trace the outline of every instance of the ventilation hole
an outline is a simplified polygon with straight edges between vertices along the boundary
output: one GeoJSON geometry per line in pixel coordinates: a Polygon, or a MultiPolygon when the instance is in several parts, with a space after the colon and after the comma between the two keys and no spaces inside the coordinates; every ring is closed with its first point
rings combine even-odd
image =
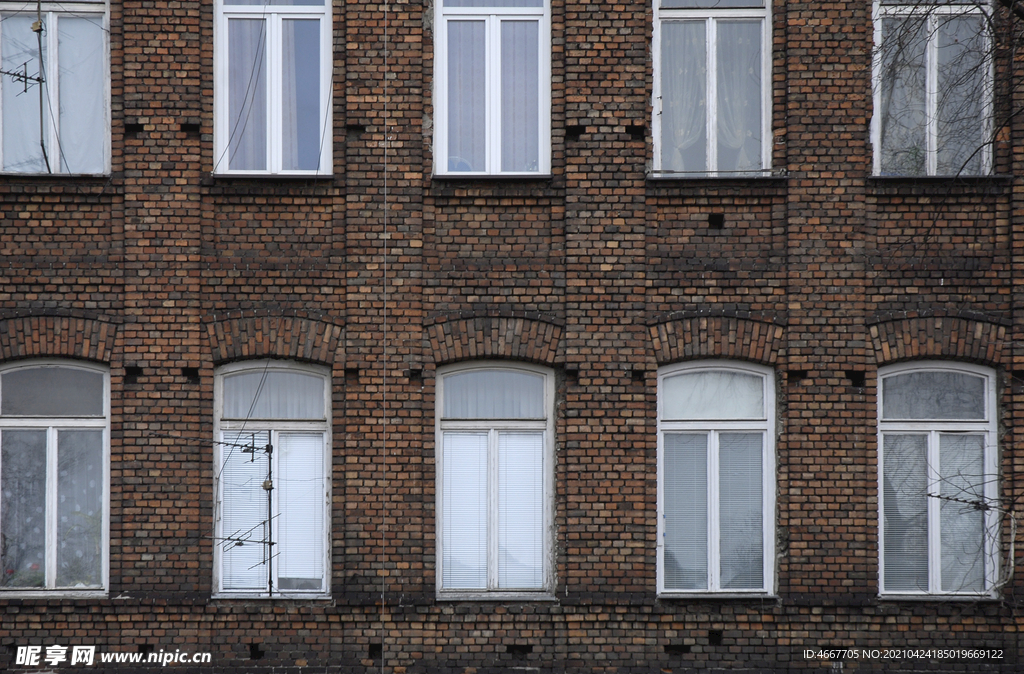
{"type": "Polygon", "coordinates": [[[708,641],[709,645],[714,646],[718,646],[722,645],[723,641],[723,631],[719,630],[710,630],[708,633],[708,641]]]}
{"type": "Polygon", "coordinates": [[[129,385],[133,385],[138,383],[138,379],[142,376],[142,368],[138,366],[125,366],[124,384],[129,385]]]}
{"type": "Polygon", "coordinates": [[[850,382],[850,386],[858,388],[863,388],[865,385],[865,372],[849,370],[845,372],[845,376],[850,382]]]}
{"type": "Polygon", "coordinates": [[[346,127],[346,135],[347,139],[352,140],[358,139],[362,134],[366,132],[366,126],[359,124],[348,124],[346,127]]]}
{"type": "Polygon", "coordinates": [[[359,368],[351,367],[345,369],[345,377],[349,379],[358,380],[359,376],[360,376],[360,372],[359,368]]]}
{"type": "Polygon", "coordinates": [[[382,643],[372,643],[368,645],[367,657],[372,660],[381,658],[383,651],[383,647],[382,643]]]}
{"type": "Polygon", "coordinates": [[[506,644],[506,652],[516,656],[521,656],[529,654],[533,652],[533,645],[511,644],[506,644]]]}
{"type": "Polygon", "coordinates": [[[154,651],[154,646],[151,644],[139,644],[138,648],[138,652],[142,654],[147,655],[154,651]]]}
{"type": "Polygon", "coordinates": [[[189,135],[197,136],[201,134],[201,125],[198,123],[182,123],[180,126],[180,130],[185,133],[189,135]]]}
{"type": "Polygon", "coordinates": [[[632,140],[644,141],[646,137],[646,126],[641,124],[637,125],[633,125],[626,128],[632,140]]]}
{"type": "Polygon", "coordinates": [[[567,125],[565,128],[565,135],[566,141],[570,141],[572,142],[579,141],[581,137],[585,132],[585,126],[581,125],[567,125]]]}
{"type": "Polygon", "coordinates": [[[724,213],[710,213],[708,216],[708,225],[710,229],[714,229],[718,230],[723,229],[724,225],[724,213]]]}
{"type": "Polygon", "coordinates": [[[418,384],[422,382],[422,368],[411,368],[408,372],[408,379],[411,384],[418,384]]]}
{"type": "Polygon", "coordinates": [[[265,652],[260,648],[260,644],[254,643],[249,644],[249,656],[251,660],[258,660],[264,658],[265,652]]]}
{"type": "Polygon", "coordinates": [[[143,124],[137,123],[125,123],[124,127],[124,131],[126,136],[136,137],[143,132],[143,124]]]}
{"type": "Polygon", "coordinates": [[[805,379],[809,376],[809,370],[790,370],[787,375],[789,385],[790,384],[795,385],[805,379]]]}
{"type": "Polygon", "coordinates": [[[646,373],[642,370],[638,370],[634,369],[631,374],[632,382],[636,384],[643,384],[645,381],[645,377],[646,373]]]}
{"type": "Polygon", "coordinates": [[[182,376],[186,379],[188,384],[195,385],[199,384],[200,380],[199,369],[197,368],[182,368],[181,372],[182,376]]]}
{"type": "Polygon", "coordinates": [[[1013,381],[1014,379],[1016,384],[1024,384],[1024,370],[1014,370],[1010,373],[1013,381]]]}
{"type": "Polygon", "coordinates": [[[664,646],[664,652],[669,655],[681,655],[691,653],[691,646],[682,644],[669,644],[664,646]]]}
{"type": "Polygon", "coordinates": [[[579,369],[565,369],[565,376],[568,383],[574,384],[578,383],[579,377],[579,369]]]}

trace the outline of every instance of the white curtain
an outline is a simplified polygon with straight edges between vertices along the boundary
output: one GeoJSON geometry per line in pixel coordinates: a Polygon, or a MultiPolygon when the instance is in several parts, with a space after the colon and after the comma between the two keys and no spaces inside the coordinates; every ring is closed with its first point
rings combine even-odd
{"type": "Polygon", "coordinates": [[[296,419],[319,420],[325,418],[325,387],[323,377],[297,372],[266,370],[255,370],[237,374],[229,375],[224,378],[224,406],[223,419],[296,419]]]}
{"type": "Polygon", "coordinates": [[[104,376],[100,372],[75,368],[46,366],[25,368],[5,372],[0,378],[0,413],[6,416],[104,416],[104,376]]]}
{"type": "Polygon", "coordinates": [[[720,21],[716,22],[718,72],[717,101],[718,105],[717,118],[718,151],[717,170],[728,171],[758,170],[762,167],[761,144],[762,67],[761,62],[761,20],[749,21],[720,21]]]}
{"type": "Polygon", "coordinates": [[[500,22],[501,32],[501,171],[527,172],[539,170],[539,102],[538,98],[539,84],[538,42],[539,25],[537,21],[521,21],[505,20],[500,22]]]}
{"type": "Polygon", "coordinates": [[[226,130],[228,134],[229,168],[233,170],[265,170],[267,166],[267,131],[268,117],[266,43],[266,19],[239,19],[231,18],[228,23],[228,117],[226,130]]]}
{"type": "Polygon", "coordinates": [[[448,21],[446,25],[448,34],[447,56],[448,60],[447,84],[448,90],[448,156],[448,171],[486,171],[485,80],[486,57],[485,50],[485,21],[448,21]]]}
{"type": "Polygon", "coordinates": [[[720,433],[719,438],[719,503],[720,583],[721,589],[760,589],[764,586],[763,571],[764,564],[763,553],[763,435],[759,433],[720,433]]]}
{"type": "Polygon", "coordinates": [[[283,23],[282,103],[283,169],[288,170],[317,170],[320,162],[321,123],[320,78],[320,22],[316,19],[285,19],[283,23]]]}
{"type": "MultiPolygon", "coordinates": [[[[946,592],[983,591],[985,586],[985,525],[983,511],[969,504],[951,500],[941,500],[940,505],[940,518],[942,590],[946,592]]],[[[967,501],[984,501],[985,475],[983,465],[985,435],[944,433],[940,436],[940,496],[967,501]]]]}
{"type": "MultiPolygon", "coordinates": [[[[59,70],[57,81],[59,96],[59,147],[50,150],[50,164],[55,170],[59,160],[61,171],[73,173],[103,173],[106,168],[105,163],[106,139],[109,133],[105,110],[105,51],[102,18],[98,16],[71,17],[62,15],[58,21],[58,58],[59,70]]],[[[49,72],[51,83],[55,73],[49,72]]]]}
{"type": "Polygon", "coordinates": [[[267,494],[262,485],[269,475],[268,455],[262,450],[269,442],[269,432],[252,433],[224,433],[221,438],[227,444],[221,447],[222,467],[220,474],[221,490],[221,540],[217,542],[222,550],[221,584],[224,590],[237,590],[266,591],[268,587],[268,561],[271,549],[266,545],[271,535],[267,494]],[[246,453],[240,445],[251,445],[257,449],[254,453],[246,453]]]}
{"type": "Polygon", "coordinates": [[[664,378],[662,388],[662,418],[668,420],[743,419],[761,419],[765,417],[764,394],[764,380],[761,376],[731,371],[708,370],[680,374],[664,378]]]}
{"type": "Polygon", "coordinates": [[[280,590],[323,590],[324,566],[324,505],[326,501],[326,491],[324,471],[324,436],[318,433],[280,433],[275,451],[277,458],[277,471],[274,482],[276,493],[278,513],[275,521],[277,557],[274,561],[280,590]]]}
{"type": "Polygon", "coordinates": [[[444,401],[443,410],[444,418],[455,419],[545,419],[544,400],[544,377],[536,374],[510,370],[473,370],[446,376],[444,380],[444,401]]]}
{"type": "Polygon", "coordinates": [[[57,587],[97,587],[101,585],[103,504],[103,432],[99,430],[60,430],[58,435],[57,536],[57,587]]]}
{"type": "Polygon", "coordinates": [[[880,113],[881,174],[886,175],[921,175],[927,172],[926,34],[925,23],[921,18],[883,18],[879,87],[881,108],[880,113]]]}
{"type": "MultiPolygon", "coordinates": [[[[25,84],[5,75],[0,77],[0,87],[2,87],[3,167],[4,171],[25,172],[45,172],[46,168],[40,144],[40,119],[39,84],[25,84]]],[[[11,72],[27,73],[31,77],[41,75],[37,36],[31,29],[35,16],[3,14],[0,24],[0,51],[2,55],[2,69],[11,72]]],[[[49,126],[48,101],[44,101],[43,108],[44,122],[49,126]]],[[[43,57],[48,63],[47,42],[44,34],[43,47],[43,57]]],[[[51,160],[51,167],[56,172],[58,164],[51,160]]]]}
{"type": "Polygon", "coordinates": [[[5,539],[5,545],[0,546],[0,560],[4,573],[0,574],[0,586],[9,588],[18,587],[41,587],[45,586],[46,504],[46,430],[3,430],[0,434],[0,529],[5,539]]]}
{"type": "Polygon", "coordinates": [[[980,16],[934,17],[940,24],[937,31],[938,87],[939,96],[937,106],[937,175],[980,175],[983,171],[981,148],[986,141],[983,120],[985,115],[984,102],[990,94],[987,85],[988,79],[985,64],[987,56],[986,24],[980,16]]]}
{"type": "Polygon", "coordinates": [[[442,552],[442,584],[445,589],[487,589],[487,514],[488,500],[487,457],[488,433],[461,433],[447,432],[443,435],[442,552]]]}
{"type": "Polygon", "coordinates": [[[664,502],[664,585],[667,590],[708,589],[708,497],[707,470],[708,434],[666,433],[663,438],[664,454],[663,498],[664,502]]]}
{"type": "Polygon", "coordinates": [[[890,420],[903,419],[982,420],[986,418],[985,401],[985,378],[960,372],[923,371],[884,377],[882,386],[883,400],[883,419],[890,420]]]}
{"type": "Polygon", "coordinates": [[[700,171],[708,169],[707,150],[707,101],[706,24],[702,21],[667,21],[662,23],[661,83],[662,87],[661,134],[661,169],[668,171],[700,171]]]}
{"type": "Polygon", "coordinates": [[[920,434],[884,434],[883,439],[883,469],[884,566],[883,589],[888,592],[901,591],[924,592],[929,590],[928,573],[927,470],[927,436],[920,434]]]}
{"type": "Polygon", "coordinates": [[[498,437],[498,586],[503,589],[541,589],[544,585],[544,463],[543,432],[525,433],[501,432],[498,437]]]}

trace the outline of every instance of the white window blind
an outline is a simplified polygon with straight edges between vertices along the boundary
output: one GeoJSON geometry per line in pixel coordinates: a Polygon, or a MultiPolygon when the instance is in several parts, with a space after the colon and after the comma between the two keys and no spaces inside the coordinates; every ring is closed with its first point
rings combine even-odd
{"type": "Polygon", "coordinates": [[[223,435],[225,457],[220,477],[222,510],[221,514],[222,582],[223,589],[263,591],[268,587],[268,542],[271,536],[268,492],[263,489],[263,483],[269,476],[269,455],[263,450],[270,442],[269,432],[251,433],[227,433],[223,435]]]}
{"type": "Polygon", "coordinates": [[[452,432],[444,434],[443,552],[444,587],[454,589],[483,589],[487,588],[488,494],[488,433],[456,433],[452,432]]]}
{"type": "Polygon", "coordinates": [[[500,432],[498,436],[498,586],[503,589],[539,589],[543,587],[544,553],[544,488],[543,433],[500,432]]]}

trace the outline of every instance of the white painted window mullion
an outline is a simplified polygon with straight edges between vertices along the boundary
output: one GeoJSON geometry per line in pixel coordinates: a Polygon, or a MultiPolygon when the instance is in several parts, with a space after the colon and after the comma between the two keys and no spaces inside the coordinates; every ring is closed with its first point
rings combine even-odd
{"type": "Polygon", "coordinates": [[[718,133],[717,92],[718,81],[717,76],[717,51],[715,47],[717,40],[717,19],[709,18],[705,21],[706,76],[707,146],[708,169],[712,176],[717,175],[718,163],[717,151],[718,147],[717,137],[718,133]]]}
{"type": "Polygon", "coordinates": [[[708,435],[707,481],[708,507],[708,589],[712,591],[720,590],[721,583],[720,519],[719,440],[719,431],[710,431],[708,435]]]}
{"type": "Polygon", "coordinates": [[[500,479],[498,461],[498,431],[492,428],[488,431],[487,454],[487,528],[486,532],[487,540],[487,590],[493,590],[498,589],[498,533],[499,489],[498,480],[500,479]]]}
{"type": "Polygon", "coordinates": [[[485,109],[486,124],[485,163],[488,173],[499,173],[501,169],[501,65],[501,16],[490,15],[486,18],[485,41],[486,66],[485,87],[486,94],[485,109]]]}
{"type": "Polygon", "coordinates": [[[928,592],[940,592],[942,588],[941,579],[941,544],[940,499],[928,495],[940,493],[939,436],[939,431],[933,430],[928,433],[926,480],[927,487],[925,496],[927,509],[928,535],[928,592]]]}
{"type": "Polygon", "coordinates": [[[926,82],[927,134],[927,173],[935,176],[937,169],[938,135],[938,53],[938,31],[937,18],[933,13],[926,18],[926,82]]]}
{"type": "Polygon", "coordinates": [[[45,525],[45,549],[44,553],[45,575],[45,587],[53,589],[56,585],[58,543],[57,539],[58,509],[58,497],[57,493],[58,479],[58,432],[56,428],[51,426],[46,430],[46,464],[45,525]]]}

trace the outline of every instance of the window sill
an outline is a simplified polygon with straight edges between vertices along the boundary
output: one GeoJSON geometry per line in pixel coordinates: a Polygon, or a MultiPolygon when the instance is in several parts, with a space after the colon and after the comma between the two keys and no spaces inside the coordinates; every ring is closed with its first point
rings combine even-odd
{"type": "Polygon", "coordinates": [[[680,182],[701,181],[705,180],[712,181],[732,180],[736,181],[763,180],[783,180],[788,179],[788,171],[784,169],[764,169],[755,171],[737,171],[733,172],[721,171],[705,171],[683,172],[652,170],[647,172],[647,180],[661,182],[676,181],[680,182]]]}
{"type": "Polygon", "coordinates": [[[447,173],[436,173],[431,177],[435,180],[444,181],[521,181],[528,180],[545,181],[550,180],[554,175],[550,173],[509,173],[491,174],[447,173]]]}
{"type": "Polygon", "coordinates": [[[334,172],[312,172],[308,173],[213,173],[204,175],[203,179],[204,185],[214,181],[273,181],[277,180],[284,181],[329,181],[334,179],[334,172]]]}
{"type": "Polygon", "coordinates": [[[219,593],[211,595],[211,600],[216,601],[234,601],[238,600],[245,601],[331,601],[331,596],[325,593],[291,594],[282,592],[274,595],[243,593],[219,593]]]}
{"type": "Polygon", "coordinates": [[[657,599],[662,600],[730,600],[734,599],[743,600],[778,600],[779,596],[773,593],[752,591],[753,592],[663,592],[658,594],[657,599]]]}
{"type": "Polygon", "coordinates": [[[489,592],[467,591],[438,591],[436,597],[438,601],[515,602],[556,602],[557,598],[551,593],[546,591],[536,592],[521,592],[501,591],[489,592]]]}
{"type": "Polygon", "coordinates": [[[881,594],[877,597],[880,602],[995,602],[1000,600],[999,595],[992,593],[985,593],[981,594],[881,594]]]}
{"type": "Polygon", "coordinates": [[[0,590],[0,602],[9,599],[50,599],[54,598],[65,599],[102,599],[108,597],[108,591],[104,589],[84,589],[80,590],[70,589],[51,589],[39,590],[16,589],[12,590],[0,590]]]}

